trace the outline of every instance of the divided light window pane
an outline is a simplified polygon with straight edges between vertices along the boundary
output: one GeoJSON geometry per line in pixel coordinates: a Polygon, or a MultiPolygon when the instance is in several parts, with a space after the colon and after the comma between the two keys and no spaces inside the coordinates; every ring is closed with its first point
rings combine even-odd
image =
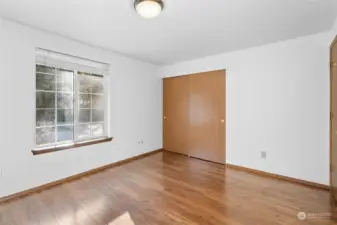
{"type": "Polygon", "coordinates": [[[77,139],[82,140],[91,139],[101,137],[103,137],[105,133],[104,120],[104,82],[104,78],[102,75],[92,74],[82,72],[78,72],[79,100],[79,122],[76,128],[77,139]]]}
{"type": "Polygon", "coordinates": [[[73,105],[74,99],[74,84],[73,86],[74,75],[73,71],[70,71],[57,68],[39,65],[36,65],[36,146],[53,145],[66,141],[72,141],[74,136],[73,128],[74,126],[73,105]]]}

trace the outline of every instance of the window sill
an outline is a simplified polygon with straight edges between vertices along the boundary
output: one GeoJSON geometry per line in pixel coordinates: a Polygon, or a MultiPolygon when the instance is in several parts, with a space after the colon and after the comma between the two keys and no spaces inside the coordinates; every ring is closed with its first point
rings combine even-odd
{"type": "Polygon", "coordinates": [[[88,141],[82,142],[77,143],[68,145],[54,147],[50,148],[45,148],[33,149],[32,151],[33,155],[47,154],[48,153],[60,151],[76,148],[85,146],[97,144],[101,143],[108,142],[112,141],[113,138],[112,137],[108,137],[106,138],[100,139],[88,141]]]}

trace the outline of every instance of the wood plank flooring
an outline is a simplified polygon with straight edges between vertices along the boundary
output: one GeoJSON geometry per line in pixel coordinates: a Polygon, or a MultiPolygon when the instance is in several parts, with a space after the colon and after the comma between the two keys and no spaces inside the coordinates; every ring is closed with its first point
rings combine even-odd
{"type": "Polygon", "coordinates": [[[161,225],[184,224],[196,225],[200,224],[215,225],[228,224],[232,225],[317,224],[337,224],[327,218],[316,218],[329,215],[332,211],[329,192],[276,179],[227,168],[222,165],[203,161],[167,152],[161,152],[69,183],[58,186],[30,196],[0,205],[0,225],[140,225],[157,224],[161,225]],[[312,213],[305,221],[301,221],[296,217],[300,211],[312,213]]]}

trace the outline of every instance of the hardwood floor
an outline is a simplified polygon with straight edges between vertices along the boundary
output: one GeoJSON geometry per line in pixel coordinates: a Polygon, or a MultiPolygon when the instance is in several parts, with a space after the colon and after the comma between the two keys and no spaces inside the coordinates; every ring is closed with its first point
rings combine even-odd
{"type": "Polygon", "coordinates": [[[326,218],[310,218],[301,222],[297,217],[298,212],[311,212],[310,217],[323,217],[332,211],[329,192],[322,190],[224,167],[223,165],[203,161],[167,152],[161,152],[150,156],[68,183],[10,202],[0,205],[0,225],[110,225],[114,224],[118,225],[177,224],[212,224],[216,225],[225,224],[235,225],[312,224],[337,224],[326,218]]]}

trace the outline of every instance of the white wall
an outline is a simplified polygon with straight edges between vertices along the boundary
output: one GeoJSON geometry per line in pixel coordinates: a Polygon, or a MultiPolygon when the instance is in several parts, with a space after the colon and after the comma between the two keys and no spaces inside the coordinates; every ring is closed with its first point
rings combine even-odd
{"type": "Polygon", "coordinates": [[[0,166],[1,170],[0,185],[0,197],[8,195],[108,164],[150,151],[162,148],[162,82],[158,75],[158,70],[155,66],[134,60],[115,54],[88,46],[6,20],[0,21],[0,102],[1,106],[0,115],[0,166]],[[110,125],[111,135],[115,138],[112,142],[89,146],[66,151],[36,156],[32,155],[31,150],[34,146],[34,129],[35,123],[34,119],[35,97],[35,47],[40,47],[104,62],[111,63],[110,76],[111,94],[110,98],[111,110],[111,121],[110,125]],[[145,140],[143,145],[136,143],[141,139],[145,140]]]}
{"type": "Polygon", "coordinates": [[[336,36],[337,32],[337,18],[334,23],[333,27],[330,32],[332,33],[332,36],[336,36]]]}
{"type": "Polygon", "coordinates": [[[221,69],[227,69],[227,132],[226,142],[227,156],[227,162],[233,164],[323,184],[329,184],[329,47],[336,31],[329,32],[245,50],[213,56],[163,67],[161,73],[166,77],[174,76],[221,69]],[[267,160],[260,159],[260,151],[267,151],[267,160]]]}

